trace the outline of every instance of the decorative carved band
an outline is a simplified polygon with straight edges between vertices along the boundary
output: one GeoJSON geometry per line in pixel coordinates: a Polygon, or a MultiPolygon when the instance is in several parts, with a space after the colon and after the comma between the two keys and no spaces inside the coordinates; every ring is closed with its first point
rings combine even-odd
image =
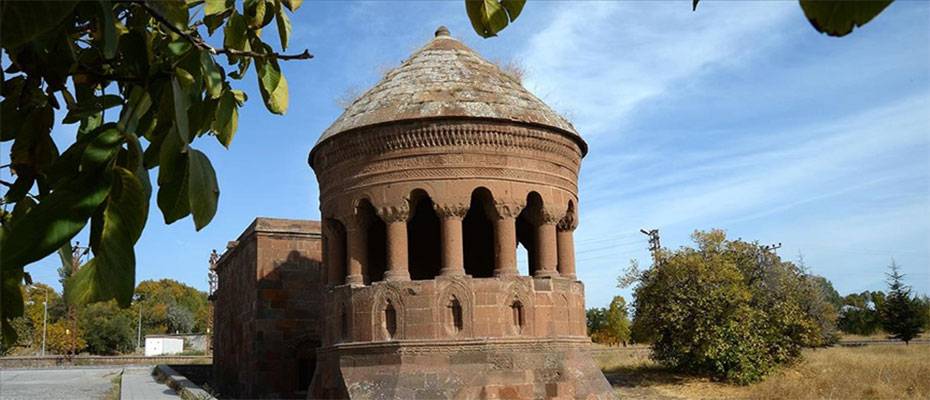
{"type": "Polygon", "coordinates": [[[522,125],[497,122],[482,122],[449,120],[428,122],[419,121],[366,128],[348,134],[344,133],[320,144],[311,153],[310,163],[318,173],[344,161],[360,157],[381,155],[385,153],[409,149],[421,149],[429,147],[454,147],[460,151],[467,148],[493,148],[514,151],[522,150],[541,155],[557,156],[577,170],[582,155],[581,150],[577,143],[563,134],[546,129],[522,125]]]}

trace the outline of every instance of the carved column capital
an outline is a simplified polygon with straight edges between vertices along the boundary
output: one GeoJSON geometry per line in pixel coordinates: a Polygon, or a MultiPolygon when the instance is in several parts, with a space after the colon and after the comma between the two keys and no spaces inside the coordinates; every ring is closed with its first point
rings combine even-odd
{"type": "Polygon", "coordinates": [[[441,219],[447,219],[451,218],[458,219],[462,219],[467,213],[469,209],[469,204],[457,203],[434,203],[434,209],[437,215],[441,219]]]}
{"type": "Polygon", "coordinates": [[[524,205],[514,203],[496,202],[494,206],[498,219],[513,219],[517,218],[524,207],[524,205]]]}
{"type": "Polygon", "coordinates": [[[402,222],[406,222],[410,216],[410,211],[409,207],[406,203],[398,206],[387,206],[376,209],[378,215],[385,223],[402,222]]]}
{"type": "Polygon", "coordinates": [[[558,223],[562,220],[565,215],[563,211],[556,210],[547,207],[543,207],[537,211],[534,215],[530,215],[530,219],[536,226],[543,225],[554,225],[558,223]]]}
{"type": "Polygon", "coordinates": [[[577,227],[578,223],[577,219],[573,213],[568,213],[561,219],[560,219],[557,225],[557,231],[574,231],[577,227]]]}

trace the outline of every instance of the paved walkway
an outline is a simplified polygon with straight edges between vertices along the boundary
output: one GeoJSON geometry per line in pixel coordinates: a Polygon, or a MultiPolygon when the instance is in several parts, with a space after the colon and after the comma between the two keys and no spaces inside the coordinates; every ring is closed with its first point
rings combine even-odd
{"type": "Polygon", "coordinates": [[[165,384],[156,381],[152,374],[153,367],[128,367],[123,370],[121,393],[120,400],[176,400],[180,398],[176,392],[165,384]]]}
{"type": "Polygon", "coordinates": [[[45,399],[94,400],[103,399],[113,386],[112,380],[117,377],[122,369],[121,367],[83,367],[79,368],[35,369],[7,369],[0,371],[0,399],[5,400],[33,399],[40,400],[45,399]]]}

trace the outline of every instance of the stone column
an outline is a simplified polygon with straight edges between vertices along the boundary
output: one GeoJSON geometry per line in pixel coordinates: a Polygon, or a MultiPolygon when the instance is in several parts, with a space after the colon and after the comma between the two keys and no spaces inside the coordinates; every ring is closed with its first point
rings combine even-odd
{"type": "Polygon", "coordinates": [[[342,284],[345,272],[345,241],[344,237],[345,233],[341,224],[333,220],[326,222],[327,232],[327,260],[328,283],[333,286],[342,284]]]}
{"type": "Polygon", "coordinates": [[[435,211],[441,222],[441,244],[442,248],[441,257],[441,265],[440,276],[448,277],[451,276],[461,276],[465,275],[464,264],[462,230],[462,221],[468,209],[468,205],[456,204],[434,204],[435,211]]]}
{"type": "Polygon", "coordinates": [[[575,270],[575,259],[573,237],[573,233],[576,226],[574,218],[568,215],[557,224],[557,238],[558,268],[559,274],[564,277],[575,279],[576,275],[575,270]]]}
{"type": "Polygon", "coordinates": [[[355,215],[349,218],[348,225],[346,229],[348,242],[346,247],[348,255],[346,276],[345,283],[353,285],[364,285],[363,269],[367,267],[368,262],[367,258],[368,254],[367,238],[368,234],[367,230],[368,224],[363,216],[355,215]]]}
{"type": "Polygon", "coordinates": [[[387,281],[410,281],[408,262],[407,221],[409,217],[409,207],[386,207],[378,210],[378,214],[385,222],[387,226],[386,229],[387,268],[384,278],[387,281]]]}
{"type": "Polygon", "coordinates": [[[516,249],[517,245],[516,230],[516,218],[519,214],[522,207],[518,205],[500,204],[495,205],[496,213],[496,217],[494,224],[495,245],[494,246],[495,261],[494,276],[513,276],[518,275],[516,259],[516,249]]]}
{"type": "Polygon", "coordinates": [[[553,214],[543,209],[537,219],[536,232],[536,259],[538,266],[533,276],[542,278],[557,277],[559,274],[557,270],[558,255],[556,233],[556,224],[560,219],[553,214]]]}

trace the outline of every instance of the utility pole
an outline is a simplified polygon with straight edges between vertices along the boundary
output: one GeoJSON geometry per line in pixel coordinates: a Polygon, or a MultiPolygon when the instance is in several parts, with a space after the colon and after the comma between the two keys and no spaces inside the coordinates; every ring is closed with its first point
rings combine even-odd
{"type": "Polygon", "coordinates": [[[141,330],[142,308],[143,307],[142,300],[142,296],[138,295],[136,299],[139,308],[139,312],[137,330],[137,349],[142,348],[141,337],[141,330]]]}
{"type": "Polygon", "coordinates": [[[42,342],[41,355],[45,357],[46,347],[47,330],[48,308],[48,290],[46,287],[45,292],[44,312],[43,325],[43,338],[42,342]]]}
{"type": "Polygon", "coordinates": [[[659,233],[658,229],[654,229],[650,230],[641,229],[640,232],[649,237],[649,249],[652,254],[654,265],[659,266],[659,251],[661,248],[659,233]]]}

